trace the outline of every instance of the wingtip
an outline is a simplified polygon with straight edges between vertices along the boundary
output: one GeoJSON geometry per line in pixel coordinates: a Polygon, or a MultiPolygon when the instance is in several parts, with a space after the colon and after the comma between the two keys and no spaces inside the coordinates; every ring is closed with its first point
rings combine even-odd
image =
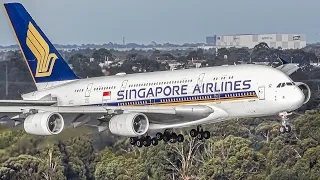
{"type": "Polygon", "coordinates": [[[285,64],[289,64],[289,62],[288,62],[282,58],[280,57],[278,57],[279,61],[284,65],[285,64]]]}

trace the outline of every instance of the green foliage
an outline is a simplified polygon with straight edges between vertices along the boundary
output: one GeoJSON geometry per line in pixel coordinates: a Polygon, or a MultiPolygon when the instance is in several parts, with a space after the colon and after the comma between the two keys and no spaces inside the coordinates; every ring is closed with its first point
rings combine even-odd
{"type": "MultiPolygon", "coordinates": [[[[70,129],[56,136],[43,137],[28,135],[22,130],[0,130],[0,179],[120,179],[147,179],[151,180],[166,179],[288,179],[318,179],[320,175],[320,117],[319,110],[320,94],[313,93],[311,101],[301,109],[300,114],[293,118],[292,124],[293,132],[289,134],[281,134],[277,131],[280,125],[278,119],[272,117],[264,118],[251,118],[232,120],[206,126],[213,136],[210,140],[202,141],[192,139],[185,131],[185,142],[173,144],[160,142],[158,146],[145,147],[139,148],[131,146],[127,138],[120,138],[109,133],[91,134],[83,129],[70,129]]],[[[301,50],[282,50],[270,48],[261,43],[251,50],[244,48],[220,48],[217,53],[200,49],[196,50],[163,52],[158,50],[152,50],[145,52],[134,50],[127,52],[119,52],[115,50],[99,49],[86,49],[81,52],[75,51],[66,54],[77,75],[84,77],[102,76],[102,70],[98,64],[107,59],[111,61],[120,57],[124,59],[123,64],[115,67],[106,68],[112,75],[119,72],[134,73],[157,71],[170,69],[168,64],[160,61],[174,58],[180,63],[185,64],[192,59],[207,60],[202,64],[207,66],[230,64],[241,61],[271,61],[276,61],[278,55],[288,60],[292,59],[295,63],[300,63],[303,68],[293,75],[293,79],[300,80],[320,77],[320,70],[312,69],[308,66],[309,61],[316,61],[315,53],[309,51],[301,50]]],[[[5,98],[18,99],[23,92],[29,92],[36,89],[20,52],[11,52],[7,54],[10,61],[6,62],[9,70],[9,79],[11,83],[9,87],[9,95],[5,98]]],[[[4,63],[0,62],[0,78],[5,79],[5,68],[4,63]]],[[[0,85],[0,92],[4,92],[5,88],[0,85]]],[[[6,93],[0,93],[0,98],[4,98],[6,93]]]]}
{"type": "Polygon", "coordinates": [[[109,180],[117,179],[121,180],[130,179],[138,180],[143,179],[147,179],[147,173],[145,165],[141,163],[141,159],[136,157],[131,157],[130,154],[122,156],[120,155],[115,155],[110,149],[106,149],[102,154],[101,162],[97,163],[96,169],[95,172],[95,178],[98,179],[111,179],[109,180]]]}
{"type": "Polygon", "coordinates": [[[251,142],[249,140],[239,137],[229,136],[224,139],[216,142],[215,142],[211,150],[213,154],[211,159],[204,163],[200,171],[200,175],[202,179],[255,179],[260,176],[264,169],[265,165],[265,158],[259,152],[255,152],[251,146],[251,142]]]}
{"type": "Polygon", "coordinates": [[[320,167],[319,120],[320,114],[316,111],[308,111],[307,113],[295,117],[292,124],[293,132],[289,134],[281,134],[277,132],[280,123],[271,118],[252,118],[226,121],[206,127],[214,135],[210,140],[200,141],[187,135],[187,131],[182,133],[186,135],[184,143],[166,144],[162,142],[157,146],[137,148],[132,146],[126,138],[119,138],[106,134],[97,135],[86,133],[79,135],[70,130],[59,138],[31,136],[26,134],[22,131],[0,131],[0,179],[96,179],[148,179],[152,180],[161,179],[255,179],[317,179],[320,175],[320,167]]]}

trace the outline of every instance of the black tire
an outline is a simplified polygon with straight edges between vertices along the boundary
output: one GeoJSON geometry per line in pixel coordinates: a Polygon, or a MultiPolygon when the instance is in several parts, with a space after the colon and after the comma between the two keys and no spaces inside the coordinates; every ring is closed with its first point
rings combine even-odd
{"type": "Polygon", "coordinates": [[[176,143],[177,142],[177,138],[178,138],[176,133],[172,133],[171,135],[170,142],[172,143],[176,143]]]}
{"type": "Polygon", "coordinates": [[[286,132],[286,128],[283,126],[282,125],[279,129],[279,132],[282,134],[286,132]]]}
{"type": "Polygon", "coordinates": [[[290,133],[291,131],[292,130],[290,125],[286,125],[285,128],[285,132],[290,133]]]}
{"type": "Polygon", "coordinates": [[[151,137],[150,136],[146,136],[144,140],[150,140],[151,142],[151,137]]]}
{"type": "Polygon", "coordinates": [[[170,140],[170,136],[166,134],[163,135],[163,140],[164,142],[168,142],[170,140]]]}
{"type": "Polygon", "coordinates": [[[143,146],[143,141],[140,139],[139,138],[136,142],[136,146],[139,147],[139,148],[143,146]]]}
{"type": "Polygon", "coordinates": [[[130,137],[130,143],[131,145],[135,145],[137,140],[137,138],[135,137],[130,137]]]}
{"type": "Polygon", "coordinates": [[[203,132],[198,132],[197,137],[198,140],[202,140],[204,136],[203,137],[203,132]]]}
{"type": "Polygon", "coordinates": [[[158,144],[158,139],[157,138],[152,138],[151,143],[153,146],[159,145],[158,144]]]}
{"type": "MultiPolygon", "coordinates": [[[[151,145],[151,138],[146,138],[146,140],[144,142],[144,146],[147,147],[151,145]]],[[[149,137],[150,137],[150,136],[149,135],[149,137]]]]}
{"type": "Polygon", "coordinates": [[[184,136],[181,134],[180,133],[177,137],[177,141],[180,142],[180,143],[184,141],[184,136]]]}
{"type": "Polygon", "coordinates": [[[159,142],[160,141],[163,139],[163,134],[159,132],[159,133],[156,134],[156,138],[159,142]]]}
{"type": "Polygon", "coordinates": [[[193,128],[190,132],[190,136],[192,137],[196,137],[198,135],[198,131],[194,129],[193,128]]]}
{"type": "Polygon", "coordinates": [[[210,132],[208,131],[204,131],[203,135],[205,139],[209,139],[210,137],[210,132]]]}

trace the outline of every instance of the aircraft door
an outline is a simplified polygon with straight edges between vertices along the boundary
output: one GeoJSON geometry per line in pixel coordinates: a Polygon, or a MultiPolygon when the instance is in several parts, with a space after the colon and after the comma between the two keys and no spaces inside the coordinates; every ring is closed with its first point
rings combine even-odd
{"type": "Polygon", "coordinates": [[[260,86],[258,89],[258,94],[259,100],[265,100],[265,87],[264,86],[260,86]]]}
{"type": "Polygon", "coordinates": [[[129,80],[124,80],[121,85],[120,90],[123,90],[123,92],[126,88],[128,81],[129,80]]]}
{"type": "Polygon", "coordinates": [[[206,73],[203,73],[199,75],[197,82],[197,83],[200,87],[202,85],[205,74],[206,73]]]}
{"type": "Polygon", "coordinates": [[[85,97],[90,97],[91,91],[93,84],[94,83],[90,83],[89,85],[88,83],[85,93],[85,97]]]}
{"type": "Polygon", "coordinates": [[[85,93],[85,103],[87,103],[87,105],[90,101],[90,97],[91,91],[93,84],[94,83],[90,83],[89,85],[88,83],[85,93]]]}

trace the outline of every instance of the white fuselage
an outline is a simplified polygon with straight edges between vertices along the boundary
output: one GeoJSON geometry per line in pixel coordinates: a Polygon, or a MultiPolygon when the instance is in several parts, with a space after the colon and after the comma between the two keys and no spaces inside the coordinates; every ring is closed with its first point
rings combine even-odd
{"type": "Polygon", "coordinates": [[[115,106],[143,106],[147,105],[162,106],[195,105],[199,104],[212,106],[220,108],[227,112],[230,118],[241,117],[255,117],[273,115],[283,111],[291,111],[297,109],[303,104],[304,96],[300,89],[294,85],[282,87],[276,87],[280,83],[292,83],[292,79],[279,70],[271,67],[259,65],[236,65],[234,66],[225,66],[193,69],[132,74],[128,75],[118,75],[84,79],[72,81],[58,87],[38,91],[23,95],[24,100],[38,100],[50,94],[51,96],[57,98],[57,106],[85,106],[92,105],[115,106]]]}

